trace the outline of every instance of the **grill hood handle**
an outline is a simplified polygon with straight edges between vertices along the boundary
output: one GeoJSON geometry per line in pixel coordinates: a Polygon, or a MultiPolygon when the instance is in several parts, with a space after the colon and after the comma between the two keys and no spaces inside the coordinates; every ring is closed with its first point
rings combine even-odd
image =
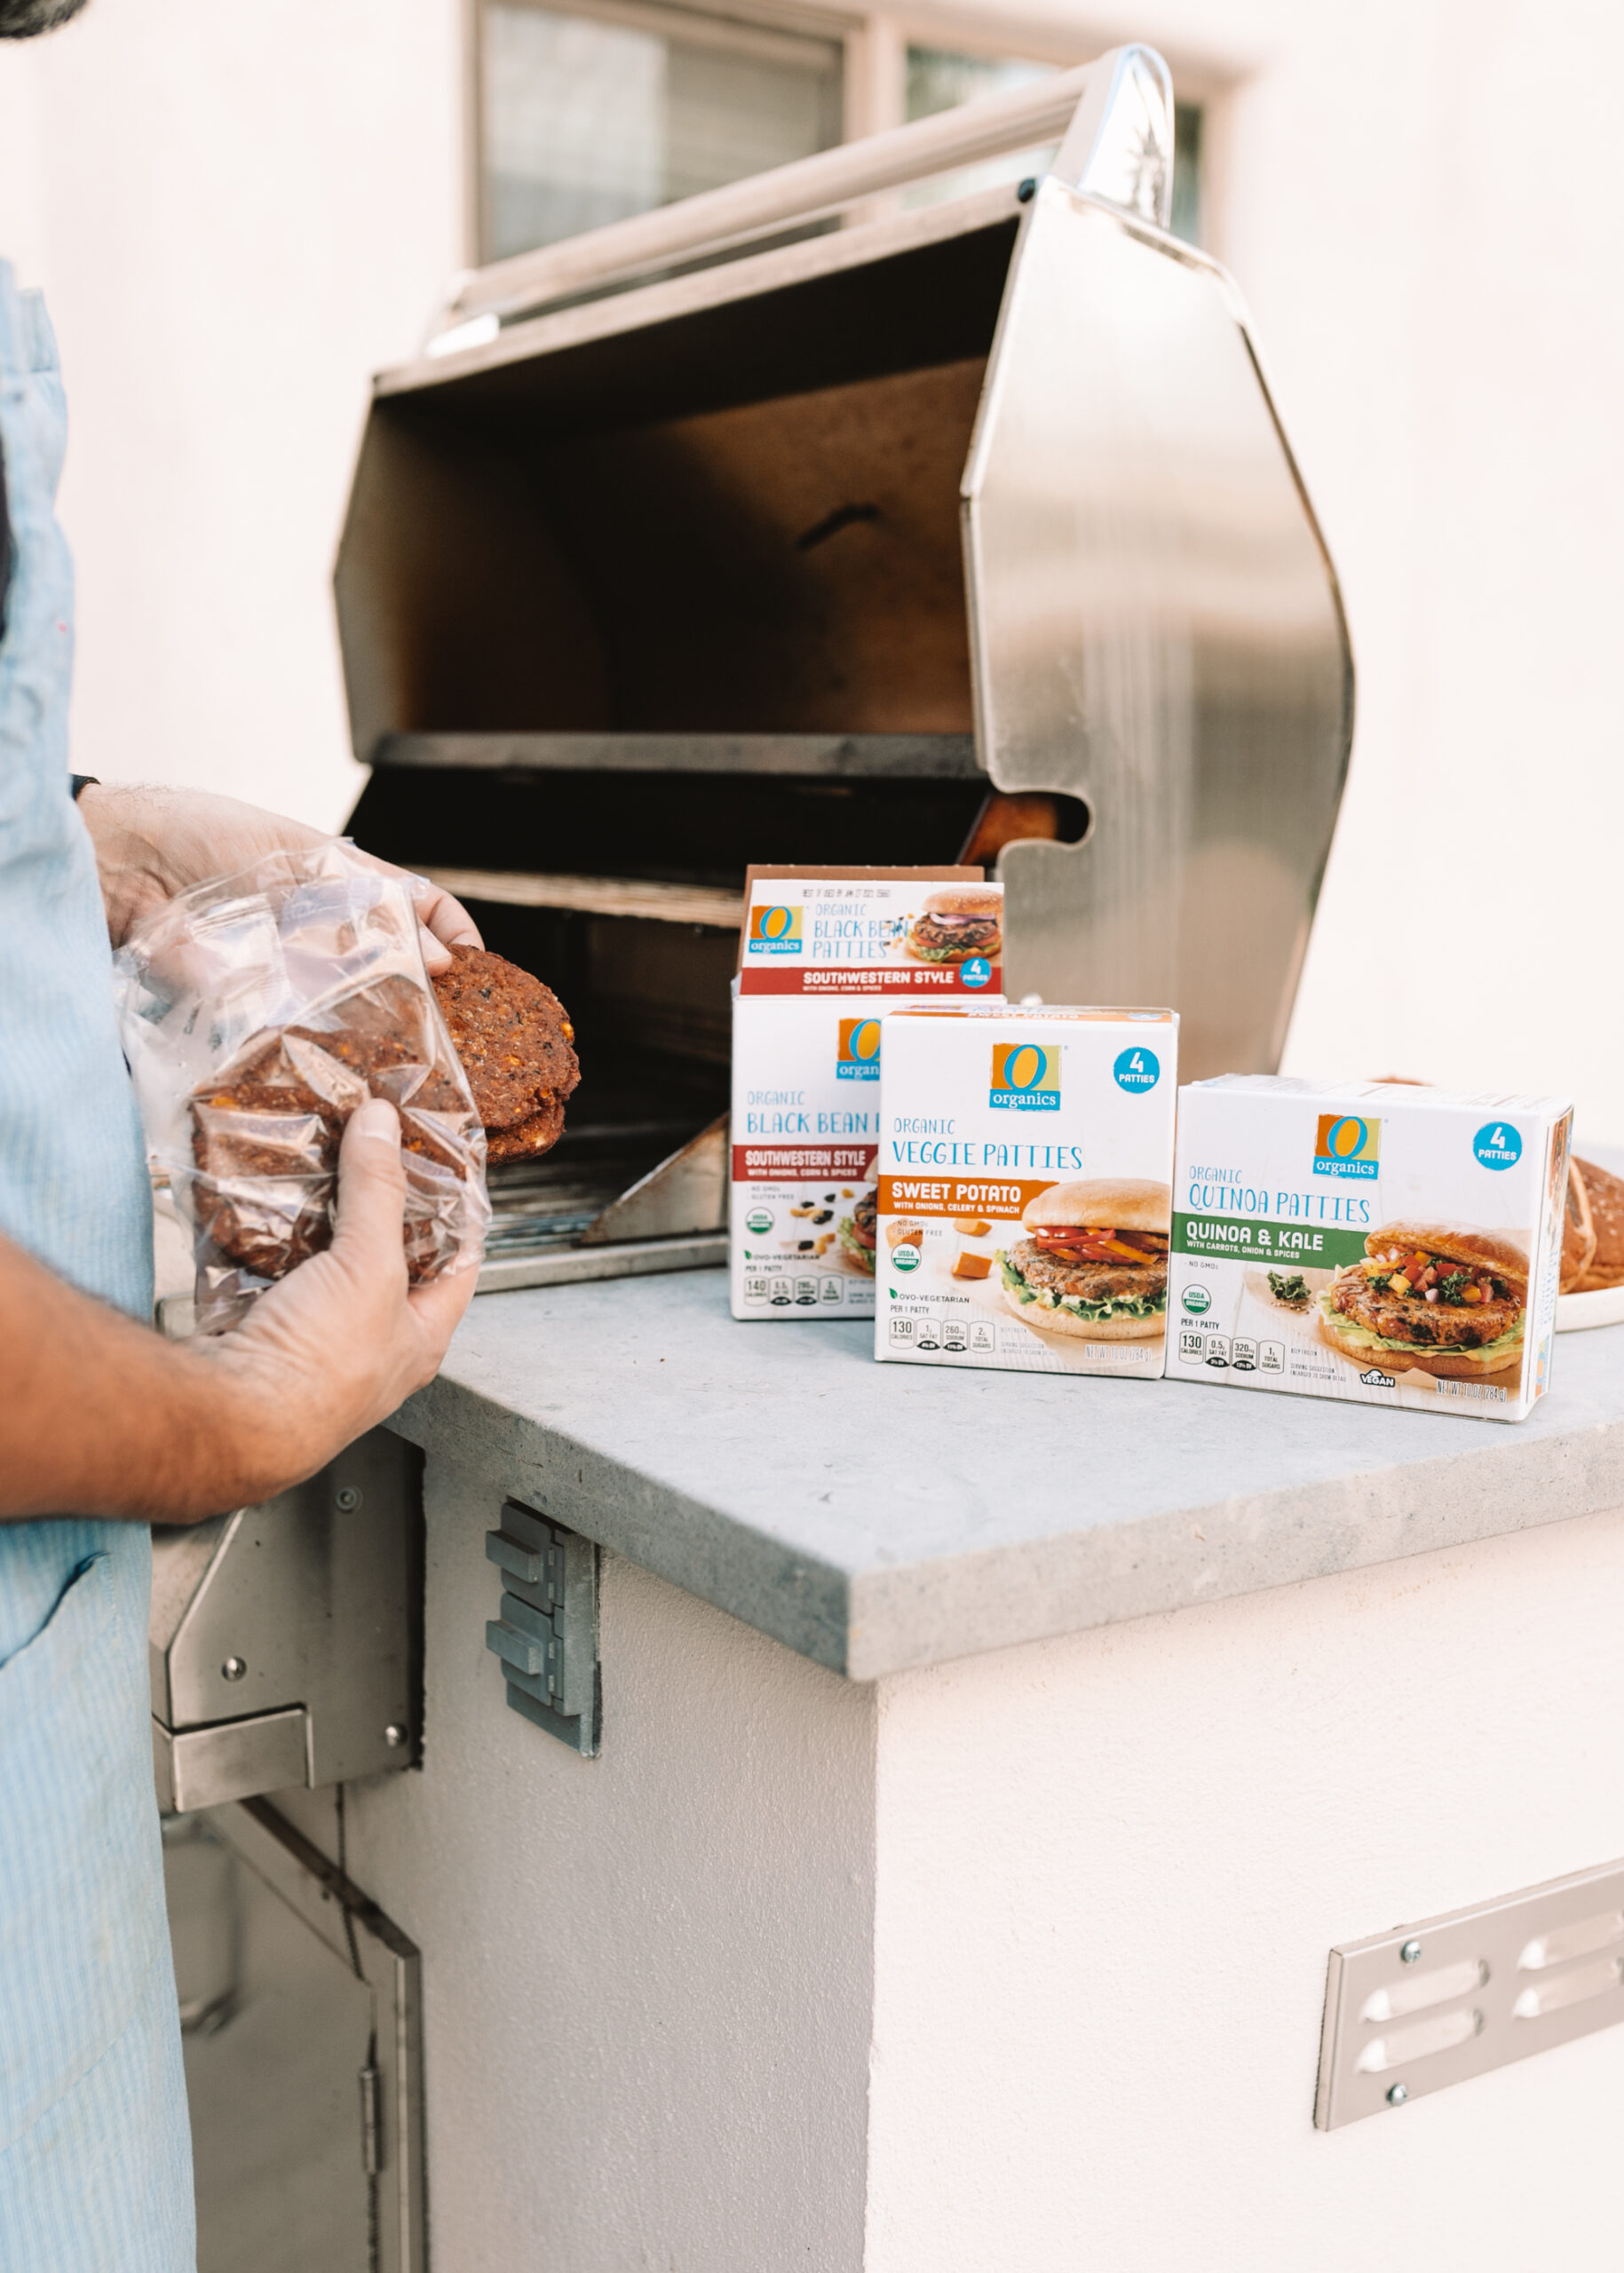
{"type": "Polygon", "coordinates": [[[864,200],[992,157],[1057,138],[1060,145],[1053,170],[1061,179],[1154,226],[1166,228],[1170,212],[1174,129],[1172,86],[1168,67],[1156,50],[1136,44],[1113,50],[1089,64],[852,142],[459,276],[427,344],[429,353],[448,353],[493,336],[503,321],[675,263],[702,263],[754,240],[829,218],[864,200]]]}

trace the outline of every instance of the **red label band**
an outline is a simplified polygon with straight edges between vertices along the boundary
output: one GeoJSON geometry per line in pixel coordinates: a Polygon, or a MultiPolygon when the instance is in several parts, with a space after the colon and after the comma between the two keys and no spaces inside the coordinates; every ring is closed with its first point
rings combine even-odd
{"type": "Polygon", "coordinates": [[[960,965],[898,965],[891,963],[869,966],[819,964],[787,970],[778,967],[758,970],[746,968],[741,975],[741,992],[745,994],[803,995],[867,994],[961,997],[969,1000],[998,996],[1002,989],[1002,966],[994,962],[984,985],[972,989],[964,985],[960,965]]]}
{"type": "Polygon", "coordinates": [[[835,1180],[871,1182],[878,1148],[875,1144],[836,1146],[734,1145],[732,1149],[732,1177],[733,1182],[835,1180]]]}

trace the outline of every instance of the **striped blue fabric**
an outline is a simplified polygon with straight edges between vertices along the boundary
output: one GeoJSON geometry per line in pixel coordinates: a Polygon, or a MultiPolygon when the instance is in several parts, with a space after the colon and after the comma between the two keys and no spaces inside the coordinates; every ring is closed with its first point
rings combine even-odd
{"type": "MultiPolygon", "coordinates": [[[[147,1644],[151,1543],[142,1525],[67,1517],[0,1527],[0,2273],[190,2273],[194,2264],[190,2151],[151,1767],[147,1644]]],[[[11,552],[0,649],[0,1229],[77,1286],[139,1316],[151,1309],[150,1218],[139,1130],[113,1025],[106,931],[90,844],[67,794],[67,715],[72,652],[72,566],[52,511],[66,432],[61,384],[44,306],[0,265],[0,445],[11,552]]]]}

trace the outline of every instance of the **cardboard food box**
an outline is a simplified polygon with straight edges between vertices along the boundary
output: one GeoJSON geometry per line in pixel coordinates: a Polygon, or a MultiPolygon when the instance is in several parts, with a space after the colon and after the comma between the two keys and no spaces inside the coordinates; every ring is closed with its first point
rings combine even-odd
{"type": "Polygon", "coordinates": [[[1001,1000],[1002,887],[986,883],[980,867],[749,870],[733,1014],[730,1212],[730,1289],[733,1315],[742,1319],[873,1315],[875,1244],[874,1162],[879,1131],[880,1018],[888,1008],[907,999],[1001,1000]]]}
{"type": "Polygon", "coordinates": [[[894,1009],[884,1019],[878,1190],[879,1233],[875,1354],[883,1361],[1159,1378],[1163,1371],[1178,1020],[1171,1010],[963,1006],[894,1009]]]}
{"type": "Polygon", "coordinates": [[[1557,1300],[1572,1110],[1565,1099],[1364,1082],[1325,1083],[1281,1077],[1228,1076],[1184,1088],[1179,1098],[1168,1373],[1176,1378],[1513,1421],[1525,1418],[1548,1385],[1557,1300]]]}

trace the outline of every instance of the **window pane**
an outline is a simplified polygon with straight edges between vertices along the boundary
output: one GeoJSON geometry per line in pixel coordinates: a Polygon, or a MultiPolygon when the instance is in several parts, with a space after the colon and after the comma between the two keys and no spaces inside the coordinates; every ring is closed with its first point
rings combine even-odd
{"type": "Polygon", "coordinates": [[[485,258],[503,257],[811,154],[840,139],[843,54],[837,43],[642,6],[602,15],[575,15],[497,1],[484,11],[483,135],[485,258]]]}
{"type": "MultiPolygon", "coordinates": [[[[907,56],[907,116],[911,120],[932,115],[992,93],[1001,92],[1049,75],[1058,67],[1025,59],[992,57],[910,45],[907,56]]],[[[1171,231],[1191,243],[1200,242],[1201,111],[1198,106],[1176,104],[1175,129],[1176,147],[1171,218],[1171,231]]],[[[933,202],[1042,172],[1051,163],[1058,145],[1052,144],[981,162],[907,191],[903,201],[910,205],[933,202]]]]}
{"type": "MultiPolygon", "coordinates": [[[[1056,66],[1022,59],[980,56],[909,44],[907,54],[907,116],[910,121],[945,111],[963,103],[1050,76],[1056,66]]],[[[1046,170],[1058,145],[1051,144],[990,158],[909,189],[902,201],[909,206],[938,202],[1046,170]]]]}

